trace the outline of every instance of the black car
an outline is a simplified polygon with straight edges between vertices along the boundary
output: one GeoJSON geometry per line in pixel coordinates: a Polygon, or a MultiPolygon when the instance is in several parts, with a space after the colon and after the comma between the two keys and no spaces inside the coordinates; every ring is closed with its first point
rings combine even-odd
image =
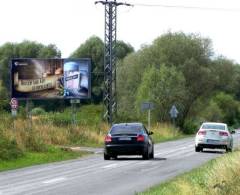
{"type": "Polygon", "coordinates": [[[105,138],[104,159],[108,161],[111,157],[116,159],[118,155],[142,155],[143,159],[147,159],[154,158],[154,144],[152,138],[149,136],[154,133],[152,132],[148,132],[147,130],[142,123],[122,123],[118,124],[114,124],[108,133],[105,138]]]}

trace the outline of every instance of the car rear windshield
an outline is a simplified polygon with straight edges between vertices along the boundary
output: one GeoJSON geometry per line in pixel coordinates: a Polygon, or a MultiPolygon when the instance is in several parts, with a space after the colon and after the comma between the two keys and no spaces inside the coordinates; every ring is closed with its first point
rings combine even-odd
{"type": "Polygon", "coordinates": [[[125,126],[116,126],[112,127],[111,131],[110,132],[111,135],[124,134],[138,134],[143,132],[143,127],[141,126],[123,125],[125,126]]]}
{"type": "Polygon", "coordinates": [[[225,125],[211,124],[204,124],[202,127],[202,129],[213,129],[222,130],[226,130],[225,127],[225,125]]]}

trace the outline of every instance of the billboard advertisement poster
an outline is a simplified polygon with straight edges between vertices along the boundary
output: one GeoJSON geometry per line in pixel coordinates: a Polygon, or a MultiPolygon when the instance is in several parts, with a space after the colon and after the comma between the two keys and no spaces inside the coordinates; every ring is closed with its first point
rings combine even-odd
{"type": "Polygon", "coordinates": [[[11,64],[12,86],[12,97],[20,99],[37,99],[60,98],[58,99],[68,98],[73,99],[71,98],[85,99],[90,98],[91,93],[90,90],[90,76],[91,68],[90,59],[31,59],[25,58],[27,59],[13,59],[11,64]]]}

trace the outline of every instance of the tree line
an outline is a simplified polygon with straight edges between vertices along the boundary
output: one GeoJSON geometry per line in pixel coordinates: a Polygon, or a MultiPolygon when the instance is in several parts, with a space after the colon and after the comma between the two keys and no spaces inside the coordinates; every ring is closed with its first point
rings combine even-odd
{"type": "MultiPolygon", "coordinates": [[[[148,45],[144,45],[137,51],[129,44],[122,41],[117,41],[117,88],[118,110],[118,120],[121,121],[145,120],[145,114],[141,110],[141,103],[148,101],[154,103],[154,108],[152,116],[155,122],[163,122],[170,121],[169,110],[174,103],[179,111],[179,115],[177,119],[177,124],[186,131],[189,131],[197,126],[201,121],[220,121],[225,122],[232,126],[238,126],[240,118],[240,65],[222,56],[215,56],[213,49],[211,40],[203,37],[197,34],[187,34],[180,32],[173,33],[169,32],[153,40],[152,44],[148,45]]],[[[0,109],[7,109],[8,106],[10,81],[9,76],[9,61],[13,58],[57,58],[61,57],[61,52],[54,44],[44,45],[40,43],[28,41],[24,41],[21,43],[6,43],[0,47],[0,109]]],[[[102,103],[103,89],[103,75],[104,43],[99,37],[93,36],[80,45],[69,57],[74,58],[91,58],[92,62],[92,99],[85,102],[98,104],[102,103]]],[[[62,100],[55,100],[47,102],[35,101],[34,104],[44,107],[47,110],[63,109],[69,103],[62,100]]]]}

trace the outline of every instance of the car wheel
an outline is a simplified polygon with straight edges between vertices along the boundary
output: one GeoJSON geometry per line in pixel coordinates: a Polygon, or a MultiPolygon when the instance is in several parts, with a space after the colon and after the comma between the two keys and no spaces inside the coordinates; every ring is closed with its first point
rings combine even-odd
{"type": "Polygon", "coordinates": [[[105,153],[104,154],[104,160],[110,160],[110,156],[105,153]]]}
{"type": "Polygon", "coordinates": [[[115,155],[112,157],[116,160],[117,159],[117,155],[115,155]]]}
{"type": "Polygon", "coordinates": [[[142,156],[144,160],[149,160],[150,155],[149,154],[149,150],[147,148],[146,152],[145,150],[142,156]]]}
{"type": "Polygon", "coordinates": [[[150,155],[150,158],[153,159],[154,159],[154,149],[152,149],[152,151],[150,155]]]}
{"type": "Polygon", "coordinates": [[[226,147],[226,152],[232,152],[232,148],[230,148],[226,147]]]}
{"type": "Polygon", "coordinates": [[[200,147],[196,146],[195,147],[195,152],[201,152],[202,150],[200,147]]]}

